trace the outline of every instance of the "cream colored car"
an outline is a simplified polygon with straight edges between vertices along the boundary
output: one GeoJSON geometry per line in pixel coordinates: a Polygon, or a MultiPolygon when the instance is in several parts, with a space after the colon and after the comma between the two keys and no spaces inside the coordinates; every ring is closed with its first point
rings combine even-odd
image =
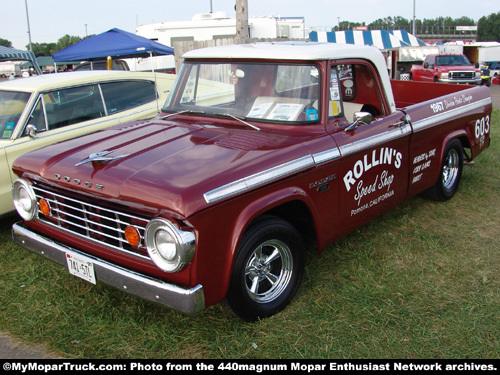
{"type": "Polygon", "coordinates": [[[81,71],[46,75],[0,82],[0,217],[14,210],[11,193],[11,187],[15,177],[11,169],[13,161],[22,154],[58,142],[96,131],[102,128],[129,121],[151,118],[157,115],[163,105],[175,79],[175,75],[159,73],[119,71],[81,71]]]}

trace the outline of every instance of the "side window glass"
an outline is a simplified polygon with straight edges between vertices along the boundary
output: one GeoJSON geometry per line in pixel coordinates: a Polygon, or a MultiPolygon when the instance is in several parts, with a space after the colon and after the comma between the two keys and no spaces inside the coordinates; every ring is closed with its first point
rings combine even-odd
{"type": "Polygon", "coordinates": [[[97,85],[86,86],[64,89],[46,93],[43,97],[49,130],[55,129],[66,126],[101,117],[105,114],[99,90],[97,85]]]}
{"type": "Polygon", "coordinates": [[[329,102],[329,117],[336,117],[342,114],[342,110],[341,99],[342,97],[340,91],[339,74],[337,66],[332,66],[330,75],[329,102]]]}
{"type": "Polygon", "coordinates": [[[356,96],[356,89],[354,77],[354,72],[353,65],[341,65],[337,68],[339,68],[339,80],[341,89],[342,97],[344,101],[353,101],[356,96]]]}
{"type": "Polygon", "coordinates": [[[1,139],[10,139],[14,133],[16,126],[22,126],[18,123],[30,97],[30,93],[25,93],[0,90],[0,129],[1,139]]]}
{"type": "Polygon", "coordinates": [[[157,99],[155,86],[153,82],[145,81],[126,81],[122,82],[118,82],[101,84],[101,88],[106,106],[108,115],[109,115],[137,107],[157,99]]]}
{"type": "MultiPolygon", "coordinates": [[[[46,125],[45,116],[42,104],[42,100],[40,99],[39,98],[38,102],[33,111],[28,122],[29,125],[34,125],[36,128],[37,134],[46,130],[46,125]]],[[[23,134],[24,137],[28,134],[23,134]]]]}
{"type": "Polygon", "coordinates": [[[343,114],[348,121],[353,121],[355,112],[369,112],[374,117],[380,116],[384,113],[384,109],[380,91],[376,80],[370,67],[364,64],[350,64],[348,65],[339,65],[332,67],[331,71],[330,94],[330,101],[331,105],[330,112],[330,117],[335,117],[343,114]]]}
{"type": "MultiPolygon", "coordinates": [[[[349,105],[345,102],[352,102],[356,97],[356,90],[353,65],[349,65],[344,64],[331,67],[330,88],[330,117],[335,117],[345,112],[345,108],[349,105]],[[343,105],[340,104],[342,100],[343,105]]],[[[350,120],[350,116],[346,116],[350,120]]]]}

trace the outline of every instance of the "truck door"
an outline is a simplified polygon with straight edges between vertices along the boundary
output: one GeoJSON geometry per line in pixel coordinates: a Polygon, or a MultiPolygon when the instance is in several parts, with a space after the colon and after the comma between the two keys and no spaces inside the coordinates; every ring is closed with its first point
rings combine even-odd
{"type": "Polygon", "coordinates": [[[434,77],[435,57],[433,56],[427,56],[424,62],[422,72],[422,80],[425,81],[432,82],[434,81],[434,77]]]}
{"type": "Polygon", "coordinates": [[[331,101],[330,122],[336,124],[332,135],[340,150],[341,155],[338,179],[339,187],[339,223],[347,232],[370,220],[406,198],[408,186],[409,146],[411,126],[404,121],[402,112],[397,112],[387,115],[389,111],[387,102],[383,99],[380,81],[372,66],[367,63],[362,62],[348,65],[335,65],[331,67],[331,101]],[[373,121],[360,122],[352,127],[354,113],[369,112],[373,121]],[[338,120],[345,117],[345,121],[338,120]]]}

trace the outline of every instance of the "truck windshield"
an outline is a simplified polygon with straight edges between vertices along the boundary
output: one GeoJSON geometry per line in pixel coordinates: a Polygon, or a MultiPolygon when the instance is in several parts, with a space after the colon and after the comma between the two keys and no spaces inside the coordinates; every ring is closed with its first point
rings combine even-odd
{"type": "Polygon", "coordinates": [[[9,91],[4,91],[0,90],[0,132],[1,136],[0,139],[10,139],[17,124],[25,108],[30,96],[29,93],[9,91]]]}
{"type": "Polygon", "coordinates": [[[252,63],[245,62],[239,63],[202,63],[185,62],[179,74],[176,86],[167,100],[164,110],[170,112],[178,112],[182,111],[216,116],[220,115],[233,116],[246,119],[265,122],[296,123],[307,123],[316,121],[320,118],[319,91],[319,70],[315,65],[252,63]]]}
{"type": "Polygon", "coordinates": [[[449,55],[445,56],[437,56],[436,59],[436,65],[439,66],[468,66],[472,64],[469,61],[465,56],[461,55],[449,55]]]}

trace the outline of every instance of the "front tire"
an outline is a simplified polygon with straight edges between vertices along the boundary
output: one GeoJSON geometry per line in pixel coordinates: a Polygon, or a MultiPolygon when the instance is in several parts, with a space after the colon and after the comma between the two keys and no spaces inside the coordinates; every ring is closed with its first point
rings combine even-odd
{"type": "Polygon", "coordinates": [[[458,188],[462,173],[464,156],[463,155],[463,150],[461,142],[455,139],[448,143],[445,149],[441,166],[441,168],[438,180],[435,185],[424,193],[425,196],[436,201],[447,201],[455,194],[458,188]]]}
{"type": "Polygon", "coordinates": [[[259,221],[248,230],[244,235],[238,250],[226,299],[227,304],[235,315],[247,321],[252,321],[270,316],[285,308],[297,292],[302,276],[304,265],[304,248],[301,237],[297,231],[291,224],[284,220],[272,217],[259,221]]]}

